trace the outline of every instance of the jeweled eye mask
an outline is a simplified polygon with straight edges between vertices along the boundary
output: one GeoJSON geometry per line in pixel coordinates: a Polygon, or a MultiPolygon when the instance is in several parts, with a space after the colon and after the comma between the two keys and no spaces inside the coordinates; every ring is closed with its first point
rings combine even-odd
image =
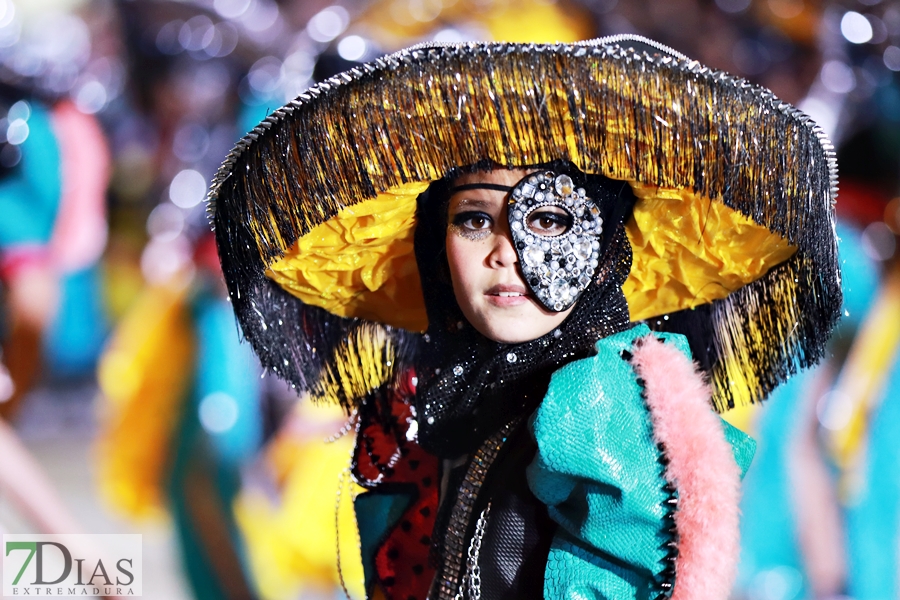
{"type": "Polygon", "coordinates": [[[514,187],[509,197],[508,216],[513,241],[525,281],[540,303],[549,310],[559,312],[566,310],[574,304],[590,283],[598,267],[603,220],[599,208],[592,199],[586,196],[583,188],[576,189],[572,180],[568,175],[544,171],[528,175],[514,187]]]}

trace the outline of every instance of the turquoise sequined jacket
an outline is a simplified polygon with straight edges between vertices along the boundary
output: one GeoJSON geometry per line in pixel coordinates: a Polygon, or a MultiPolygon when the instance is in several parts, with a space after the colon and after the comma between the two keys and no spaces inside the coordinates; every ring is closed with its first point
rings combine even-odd
{"type": "MultiPolygon", "coordinates": [[[[664,470],[640,383],[631,364],[620,356],[631,351],[637,339],[651,334],[646,325],[641,325],[597,342],[597,355],[565,366],[554,375],[548,393],[530,423],[539,450],[527,473],[532,492],[547,505],[551,518],[559,525],[547,562],[544,593],[546,599],[579,598],[643,598],[646,590],[653,589],[659,572],[667,557],[669,536],[665,527],[668,493],[661,484],[664,470]]],[[[742,474],[747,470],[756,447],[753,439],[723,420],[719,420],[742,474]]],[[[686,339],[679,335],[653,334],[690,357],[686,339]]],[[[701,468],[703,457],[696,457],[701,468]]]]}
{"type": "MultiPolygon", "coordinates": [[[[657,439],[645,394],[653,382],[642,382],[629,359],[637,341],[652,334],[645,325],[639,325],[597,342],[597,355],[565,365],[554,374],[544,401],[525,424],[538,449],[526,470],[528,489],[543,504],[555,526],[544,570],[543,597],[549,600],[583,598],[620,600],[654,598],[666,595],[665,579],[678,579],[665,569],[671,562],[673,542],[672,520],[679,492],[665,481],[666,461],[657,439]]],[[[370,597],[421,598],[439,596],[440,580],[449,571],[428,563],[428,548],[434,528],[434,514],[438,506],[438,463],[413,445],[400,450],[417,468],[408,469],[409,460],[399,460],[387,475],[364,476],[373,461],[367,449],[386,442],[364,428],[358,440],[355,475],[369,491],[359,496],[356,502],[367,587],[370,597]]],[[[755,449],[755,441],[713,414],[742,474],[747,470],[755,449]]],[[[408,425],[414,420],[408,410],[397,409],[399,428],[392,439],[413,438],[408,425]]],[[[654,333],[656,337],[690,358],[687,340],[679,335],[654,333]]],[[[468,525],[471,533],[477,514],[472,514],[468,525]]],[[[465,568],[459,578],[465,582],[465,568]]]]}

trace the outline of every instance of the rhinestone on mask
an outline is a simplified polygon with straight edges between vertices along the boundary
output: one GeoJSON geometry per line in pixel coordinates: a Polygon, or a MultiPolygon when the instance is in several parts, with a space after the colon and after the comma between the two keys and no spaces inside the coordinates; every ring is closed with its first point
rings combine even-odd
{"type": "Polygon", "coordinates": [[[603,230],[601,212],[594,200],[587,196],[584,188],[577,188],[569,175],[546,171],[528,175],[516,185],[511,194],[509,216],[511,233],[525,281],[541,304],[550,310],[560,312],[571,307],[590,283],[599,263],[599,238],[603,230]],[[547,237],[529,228],[528,219],[532,213],[545,207],[560,208],[571,220],[571,226],[561,234],[547,237]]]}

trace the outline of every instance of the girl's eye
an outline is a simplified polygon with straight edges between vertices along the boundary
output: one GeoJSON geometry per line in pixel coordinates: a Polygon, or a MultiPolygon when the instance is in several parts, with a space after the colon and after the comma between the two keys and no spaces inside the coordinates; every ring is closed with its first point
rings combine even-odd
{"type": "Polygon", "coordinates": [[[475,232],[481,232],[489,230],[493,224],[490,216],[482,212],[468,211],[456,214],[453,219],[453,224],[458,227],[467,230],[475,232]]]}
{"type": "Polygon", "coordinates": [[[531,213],[526,220],[526,224],[529,230],[536,234],[550,237],[560,235],[564,233],[570,228],[572,221],[572,217],[561,209],[541,209],[531,213]]]}

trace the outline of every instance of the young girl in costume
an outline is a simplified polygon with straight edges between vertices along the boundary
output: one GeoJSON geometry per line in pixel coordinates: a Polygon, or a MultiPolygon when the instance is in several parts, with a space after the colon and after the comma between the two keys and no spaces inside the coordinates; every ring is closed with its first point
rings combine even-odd
{"type": "Polygon", "coordinates": [[[762,399],[788,375],[818,360],[841,305],[833,226],[836,169],[830,144],[810,119],[766,90],[710,69],[644,38],[621,36],[570,45],[456,44],[414,47],[327,80],[272,114],[235,147],[212,184],[210,197],[222,265],[242,331],[266,366],[318,400],[343,403],[357,435],[351,472],[366,491],[355,499],[367,593],[373,598],[726,598],[737,562],[738,482],[753,453],[753,441],[721,421],[714,411],[762,399]]]}

